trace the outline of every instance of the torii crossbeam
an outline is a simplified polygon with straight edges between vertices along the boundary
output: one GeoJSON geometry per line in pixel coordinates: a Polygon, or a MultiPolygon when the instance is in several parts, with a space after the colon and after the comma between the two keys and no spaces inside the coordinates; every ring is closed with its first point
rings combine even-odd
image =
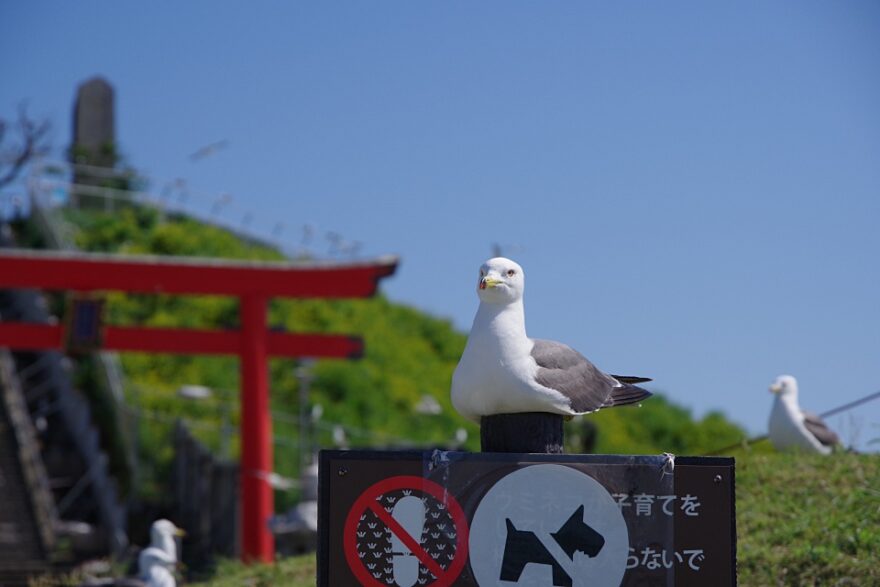
{"type": "MultiPolygon", "coordinates": [[[[240,356],[241,388],[241,464],[242,560],[270,562],[274,557],[274,542],[267,523],[274,510],[274,497],[267,477],[273,468],[267,358],[274,356],[291,357],[359,357],[362,352],[362,339],[349,336],[281,333],[267,330],[267,302],[272,297],[312,298],[356,298],[374,296],[380,279],[394,274],[399,259],[386,256],[372,261],[341,263],[256,262],[174,257],[143,257],[28,250],[1,250],[0,255],[0,289],[23,288],[81,291],[118,291],[159,294],[227,295],[239,298],[241,331],[106,326],[101,341],[105,350],[189,354],[228,354],[240,356]]],[[[64,326],[16,322],[0,322],[0,347],[35,350],[64,348],[64,326]]]]}

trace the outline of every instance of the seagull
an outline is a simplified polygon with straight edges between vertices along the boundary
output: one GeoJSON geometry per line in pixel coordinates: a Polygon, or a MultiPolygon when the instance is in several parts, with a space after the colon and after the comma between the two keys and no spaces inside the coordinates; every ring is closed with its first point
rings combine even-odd
{"type": "Polygon", "coordinates": [[[151,541],[150,546],[141,550],[138,559],[138,577],[99,578],[89,577],[78,587],[176,587],[176,578],[174,574],[178,561],[175,536],[184,536],[185,532],[166,519],[160,519],[153,523],[150,531],[151,541]]]}
{"type": "Polygon", "coordinates": [[[174,573],[178,560],[175,536],[184,536],[185,532],[166,519],[159,519],[152,524],[150,532],[151,541],[150,546],[141,551],[138,560],[139,579],[145,582],[147,587],[176,587],[176,581],[174,573]]]}
{"type": "Polygon", "coordinates": [[[520,265],[506,258],[494,256],[481,265],[477,291],[480,302],[464,351],[453,376],[451,390],[452,404],[461,415],[477,422],[484,416],[508,413],[541,412],[571,416],[593,412],[602,408],[637,403],[651,396],[650,392],[632,384],[651,381],[647,378],[610,375],[601,371],[577,351],[559,342],[529,338],[526,333],[523,299],[524,273],[520,265]]]}
{"type": "Polygon", "coordinates": [[[801,410],[798,403],[798,387],[796,379],[789,375],[780,375],[768,389],[775,397],[769,420],[768,435],[776,450],[803,450],[825,454],[830,454],[834,445],[841,444],[838,435],[827,426],[822,419],[811,413],[801,410]]]}

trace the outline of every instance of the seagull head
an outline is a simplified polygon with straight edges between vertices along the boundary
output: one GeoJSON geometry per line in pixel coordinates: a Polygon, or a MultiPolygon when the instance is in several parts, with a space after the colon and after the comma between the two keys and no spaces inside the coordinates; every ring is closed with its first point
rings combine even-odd
{"type": "Polygon", "coordinates": [[[175,537],[181,537],[186,534],[182,529],[177,527],[170,521],[166,519],[159,519],[153,523],[150,530],[151,546],[159,549],[167,553],[176,560],[177,552],[175,537]]]}
{"type": "Polygon", "coordinates": [[[793,376],[787,375],[780,375],[769,387],[769,392],[783,396],[789,396],[796,397],[798,392],[797,381],[793,376]]]}
{"type": "Polygon", "coordinates": [[[524,288],[524,274],[522,268],[514,261],[501,257],[496,257],[486,261],[481,267],[478,284],[478,296],[482,302],[497,304],[508,304],[522,299],[524,288]]]}

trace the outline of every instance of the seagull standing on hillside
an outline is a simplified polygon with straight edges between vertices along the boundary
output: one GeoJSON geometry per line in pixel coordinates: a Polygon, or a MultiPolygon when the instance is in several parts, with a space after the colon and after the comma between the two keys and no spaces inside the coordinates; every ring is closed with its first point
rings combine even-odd
{"type": "Polygon", "coordinates": [[[833,446],[841,443],[839,437],[818,416],[801,410],[798,401],[798,388],[796,379],[789,375],[781,375],[770,386],[769,390],[775,397],[769,420],[768,435],[775,448],[781,451],[798,449],[825,454],[831,453],[833,446]]]}
{"type": "Polygon", "coordinates": [[[481,417],[505,413],[542,412],[566,415],[584,414],[603,408],[640,402],[652,393],[632,384],[650,381],[646,378],[609,375],[601,371],[578,352],[559,342],[529,338],[526,334],[523,300],[524,272],[517,263],[502,257],[495,257],[482,264],[477,290],[480,302],[465,349],[453,376],[451,394],[453,406],[466,418],[479,422],[481,417]]]}

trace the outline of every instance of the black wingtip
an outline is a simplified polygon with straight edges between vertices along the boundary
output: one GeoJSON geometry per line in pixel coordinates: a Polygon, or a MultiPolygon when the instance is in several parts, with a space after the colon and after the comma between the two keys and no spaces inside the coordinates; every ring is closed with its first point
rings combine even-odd
{"type": "Polygon", "coordinates": [[[651,378],[637,376],[615,375],[610,376],[622,383],[631,384],[646,383],[654,380],[651,378]]]}

